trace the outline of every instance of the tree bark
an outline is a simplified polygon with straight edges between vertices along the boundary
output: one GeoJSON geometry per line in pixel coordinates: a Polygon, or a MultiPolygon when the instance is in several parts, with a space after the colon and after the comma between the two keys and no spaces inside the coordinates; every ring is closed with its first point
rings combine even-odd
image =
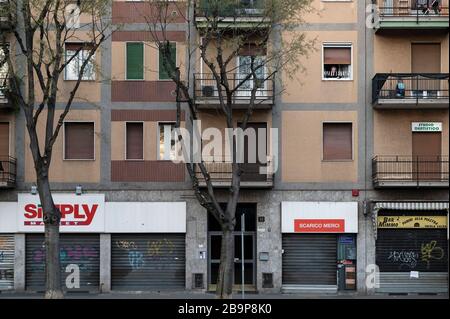
{"type": "Polygon", "coordinates": [[[225,227],[224,226],[221,245],[221,258],[219,270],[219,275],[217,283],[216,296],[219,299],[231,299],[232,297],[233,280],[234,253],[234,241],[233,226],[229,225],[225,227]]]}
{"type": "Polygon", "coordinates": [[[46,169],[44,171],[39,173],[45,176],[38,176],[37,183],[41,205],[43,210],[43,219],[45,227],[46,267],[45,266],[46,278],[46,286],[45,299],[62,299],[64,296],[61,287],[60,254],[59,225],[61,216],[60,212],[55,206],[51,195],[50,186],[48,179],[48,174],[45,173],[46,169]]]}

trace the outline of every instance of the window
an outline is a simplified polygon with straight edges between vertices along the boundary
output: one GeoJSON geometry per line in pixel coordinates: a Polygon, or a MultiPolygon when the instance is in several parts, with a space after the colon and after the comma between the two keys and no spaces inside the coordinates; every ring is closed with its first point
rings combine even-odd
{"type": "MultiPolygon", "coordinates": [[[[83,64],[88,58],[90,52],[92,48],[90,45],[82,43],[65,43],[65,58],[67,65],[65,68],[65,80],[77,80],[80,76],[81,69],[83,64]],[[70,60],[73,56],[74,58],[70,60]]],[[[95,80],[95,67],[94,69],[95,53],[86,65],[83,73],[81,79],[84,80],[95,80]]]]}
{"type": "Polygon", "coordinates": [[[176,156],[175,155],[175,123],[159,123],[159,137],[160,135],[159,144],[159,160],[175,160],[176,156]]]}
{"type": "Polygon", "coordinates": [[[127,79],[132,80],[144,80],[144,45],[141,41],[136,43],[126,43],[126,75],[127,79]]]}
{"type": "Polygon", "coordinates": [[[323,160],[352,160],[352,123],[323,123],[323,160]]]}
{"type": "Polygon", "coordinates": [[[166,65],[164,62],[165,56],[163,53],[161,48],[160,47],[159,54],[159,79],[161,80],[165,80],[170,79],[171,72],[170,67],[171,66],[175,66],[176,64],[176,43],[171,43],[169,44],[170,56],[170,61],[167,61],[166,65]]]}
{"type": "Polygon", "coordinates": [[[94,160],[94,122],[64,122],[64,159],[71,160],[94,160]]]}
{"type": "Polygon", "coordinates": [[[126,125],[126,159],[131,160],[143,160],[143,122],[127,122],[126,125]]]}
{"type": "Polygon", "coordinates": [[[348,45],[340,44],[325,44],[323,47],[323,79],[348,80],[352,80],[352,46],[347,44],[348,45]]]}
{"type": "MultiPolygon", "coordinates": [[[[2,97],[3,99],[5,94],[4,91],[8,83],[7,81],[8,71],[8,65],[6,61],[6,56],[4,51],[5,47],[4,43],[3,45],[0,46],[0,100],[2,97]]],[[[8,50],[9,47],[6,43],[6,49],[8,50]]]]}

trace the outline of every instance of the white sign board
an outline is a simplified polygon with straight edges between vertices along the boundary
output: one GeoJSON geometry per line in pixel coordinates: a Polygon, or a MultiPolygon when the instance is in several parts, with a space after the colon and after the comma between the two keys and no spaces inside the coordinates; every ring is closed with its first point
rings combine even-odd
{"type": "Polygon", "coordinates": [[[186,233],[186,202],[106,202],[106,209],[107,213],[106,218],[105,232],[110,233],[121,233],[125,232],[136,233],[186,233]]]}
{"type": "Polygon", "coordinates": [[[281,202],[282,226],[282,233],[358,233],[358,202],[281,202]]]}
{"type": "MultiPolygon", "coordinates": [[[[104,219],[105,217],[104,213],[105,205],[104,194],[85,194],[81,195],[69,194],[53,194],[53,199],[55,204],[61,213],[60,232],[103,232],[105,223],[104,219]]],[[[22,232],[44,232],[43,212],[38,195],[24,194],[19,194],[17,208],[18,230],[22,232]]]]}
{"type": "Polygon", "coordinates": [[[440,122],[412,122],[412,131],[415,132],[442,132],[442,123],[440,122]]]}

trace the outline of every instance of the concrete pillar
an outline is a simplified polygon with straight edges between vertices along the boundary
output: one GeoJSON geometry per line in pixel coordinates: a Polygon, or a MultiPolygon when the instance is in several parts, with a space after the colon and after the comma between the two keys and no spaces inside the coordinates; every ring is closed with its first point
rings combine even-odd
{"type": "Polygon", "coordinates": [[[16,292],[23,292],[25,289],[25,234],[15,234],[15,244],[14,267],[14,288],[16,292]]]}
{"type": "Polygon", "coordinates": [[[106,293],[111,291],[111,234],[100,234],[100,292],[106,293]]]}

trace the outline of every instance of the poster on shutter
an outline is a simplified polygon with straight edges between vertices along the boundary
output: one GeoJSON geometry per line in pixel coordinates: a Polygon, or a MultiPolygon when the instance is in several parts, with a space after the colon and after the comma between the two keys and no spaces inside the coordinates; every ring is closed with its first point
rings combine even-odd
{"type": "MultiPolygon", "coordinates": [[[[104,207],[105,205],[104,194],[88,194],[84,195],[66,194],[53,194],[54,203],[61,213],[60,232],[104,232],[104,207]]],[[[43,210],[41,206],[39,196],[28,194],[18,194],[18,225],[19,231],[28,232],[44,232],[43,214],[43,210]]]]}

